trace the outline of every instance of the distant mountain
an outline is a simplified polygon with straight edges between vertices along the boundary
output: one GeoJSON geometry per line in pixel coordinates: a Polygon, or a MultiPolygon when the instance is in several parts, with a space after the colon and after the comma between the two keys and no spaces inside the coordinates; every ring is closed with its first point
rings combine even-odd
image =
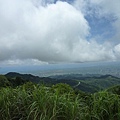
{"type": "Polygon", "coordinates": [[[69,80],[73,80],[77,81],[76,80],[81,82],[82,83],[78,86],[76,87],[79,89],[85,88],[86,85],[90,87],[87,88],[94,88],[100,90],[105,89],[112,86],[120,84],[120,78],[110,75],[106,75],[92,74],[84,74],[86,75],[78,74],[65,74],[67,75],[62,75],[50,76],[50,78],[58,79],[60,80],[64,79],[69,80]],[[84,84],[83,86],[82,84],[83,84],[84,84]],[[82,86],[81,88],[81,84],[82,86]]]}
{"type": "Polygon", "coordinates": [[[7,78],[13,78],[20,77],[25,80],[26,80],[37,83],[40,82],[40,78],[38,76],[34,76],[30,74],[22,74],[14,72],[10,72],[5,75],[7,78]]]}
{"type": "Polygon", "coordinates": [[[98,77],[94,77],[86,79],[85,82],[89,84],[90,85],[98,86],[100,89],[105,89],[112,86],[120,84],[120,78],[115,77],[111,75],[105,75],[98,77]]]}
{"type": "Polygon", "coordinates": [[[51,85],[57,84],[60,83],[64,83],[68,84],[74,88],[74,89],[78,89],[83,91],[86,92],[91,92],[93,93],[97,91],[102,90],[115,85],[120,85],[120,78],[115,77],[111,75],[98,75],[98,74],[96,75],[92,74],[94,75],[85,74],[87,75],[77,74],[60,75],[54,76],[46,77],[42,77],[36,76],[29,74],[23,74],[12,72],[8,73],[4,76],[11,82],[12,82],[12,84],[18,85],[19,83],[22,84],[28,81],[30,81],[36,83],[51,85]]]}
{"type": "Polygon", "coordinates": [[[15,79],[13,78],[19,77],[26,81],[30,81],[36,83],[37,83],[52,84],[50,85],[54,84],[61,83],[66,83],[72,86],[76,85],[78,82],[74,80],[70,80],[62,79],[61,80],[48,77],[42,77],[36,76],[29,74],[22,74],[14,72],[10,72],[5,75],[7,78],[15,79]]]}
{"type": "Polygon", "coordinates": [[[93,74],[64,74],[66,75],[61,75],[49,76],[50,78],[59,79],[75,79],[73,80],[77,79],[84,80],[92,78],[100,79],[110,77],[119,79],[120,78],[110,75],[107,74],[107,75],[93,74]]]}

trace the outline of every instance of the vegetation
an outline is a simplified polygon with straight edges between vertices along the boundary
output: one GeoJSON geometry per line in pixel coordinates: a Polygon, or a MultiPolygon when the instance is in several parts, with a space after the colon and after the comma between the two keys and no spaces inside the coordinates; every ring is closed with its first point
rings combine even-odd
{"type": "Polygon", "coordinates": [[[120,78],[112,76],[113,75],[101,75],[95,74],[97,75],[88,74],[84,75],[80,74],[69,74],[71,75],[67,74],[69,75],[61,75],[51,76],[51,78],[56,79],[60,80],[58,81],[63,81],[67,83],[72,86],[76,81],[81,83],[78,87],[77,85],[77,89],[81,90],[85,92],[88,92],[93,93],[98,91],[103,90],[116,85],[120,85],[120,78]]]}
{"type": "Polygon", "coordinates": [[[92,94],[87,94],[81,91],[77,92],[70,87],[69,85],[65,84],[58,84],[51,87],[47,87],[43,85],[39,85],[29,82],[25,84],[15,88],[9,87],[1,88],[0,91],[0,112],[1,120],[88,120],[119,120],[120,118],[120,96],[116,94],[110,93],[106,91],[103,91],[92,94]]]}
{"type": "Polygon", "coordinates": [[[49,86],[54,85],[59,83],[63,83],[68,84],[72,87],[76,86],[75,89],[78,89],[85,92],[94,93],[98,91],[106,89],[115,85],[120,85],[120,78],[109,75],[88,75],[90,74],[85,75],[77,74],[63,75],[47,77],[44,77],[34,76],[30,74],[21,74],[13,72],[11,72],[5,75],[5,76],[12,85],[15,86],[19,85],[18,81],[21,83],[19,84],[23,84],[29,81],[33,82],[34,83],[42,83],[48,86],[49,84],[49,86]],[[80,83],[77,87],[76,85],[80,82],[80,83]]]}
{"type": "Polygon", "coordinates": [[[8,80],[4,75],[0,75],[0,87],[10,86],[11,84],[9,80],[8,82],[8,80]]]}
{"type": "Polygon", "coordinates": [[[1,84],[0,93],[0,120],[120,120],[120,86],[118,85],[105,90],[93,93],[86,93],[77,89],[73,89],[70,85],[62,83],[55,84],[55,85],[48,86],[41,84],[37,84],[30,82],[25,81],[21,76],[17,77],[9,78],[9,80],[4,76],[0,76],[0,82],[3,82],[4,85],[3,87],[1,84]],[[4,84],[5,81],[6,84],[4,84]]]}

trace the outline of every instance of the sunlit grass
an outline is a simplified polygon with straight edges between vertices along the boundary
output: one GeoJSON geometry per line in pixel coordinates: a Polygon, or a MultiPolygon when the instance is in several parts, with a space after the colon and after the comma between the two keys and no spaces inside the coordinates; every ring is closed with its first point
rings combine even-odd
{"type": "Polygon", "coordinates": [[[31,83],[28,83],[13,89],[14,88],[7,87],[9,88],[1,88],[0,91],[0,120],[119,120],[120,118],[120,100],[119,95],[109,93],[105,91],[96,93],[89,96],[85,98],[84,96],[79,94],[75,94],[73,89],[66,85],[58,85],[58,90],[55,86],[51,88],[48,88],[43,85],[39,86],[31,83]],[[64,89],[63,88],[63,87],[67,89],[68,89],[68,91],[64,89]],[[60,86],[62,86],[61,90],[60,91],[60,86]],[[54,88],[55,90],[52,89],[54,88]]]}

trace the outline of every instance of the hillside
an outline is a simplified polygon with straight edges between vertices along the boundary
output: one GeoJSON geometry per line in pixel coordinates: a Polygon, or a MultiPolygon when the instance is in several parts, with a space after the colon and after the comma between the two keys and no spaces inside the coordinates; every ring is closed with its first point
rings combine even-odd
{"type": "Polygon", "coordinates": [[[2,75],[5,80],[5,81],[10,82],[8,83],[14,85],[12,86],[17,86],[17,85],[26,83],[26,82],[30,81],[34,83],[44,84],[49,86],[54,85],[60,83],[64,83],[68,84],[75,89],[81,90],[85,92],[93,93],[97,91],[105,89],[109,87],[111,87],[115,85],[119,85],[120,83],[120,78],[115,77],[110,75],[88,75],[74,74],[58,76],[42,77],[36,76],[29,74],[23,74],[12,72],[8,73],[6,75],[2,75]]]}
{"type": "Polygon", "coordinates": [[[92,93],[97,91],[98,89],[98,87],[91,85],[90,85],[86,83],[81,81],[80,85],[78,86],[76,86],[77,85],[79,81],[78,80],[68,79],[60,79],[59,77],[57,78],[44,77],[34,76],[30,74],[22,74],[13,72],[9,72],[11,73],[8,73],[5,75],[7,79],[8,78],[10,82],[12,82],[13,85],[14,83],[15,82],[19,80],[14,80],[19,77],[20,78],[25,82],[30,81],[34,83],[40,83],[48,85],[54,85],[60,83],[64,83],[68,84],[72,87],[76,89],[83,90],[81,91],[88,92],[92,92],[92,93]],[[76,87],[74,87],[75,85],[76,87]]]}
{"type": "Polygon", "coordinates": [[[5,75],[0,75],[0,87],[10,86],[11,85],[10,81],[6,78],[8,77],[3,76],[5,75]]]}
{"type": "Polygon", "coordinates": [[[83,75],[81,74],[69,74],[71,75],[67,74],[69,75],[62,75],[50,76],[50,78],[62,80],[62,79],[71,80],[79,81],[81,84],[78,86],[77,87],[78,89],[84,90],[85,86],[85,85],[90,86],[85,89],[89,88],[92,88],[93,91],[93,88],[99,91],[100,90],[105,89],[112,86],[117,85],[119,85],[120,83],[120,78],[110,75],[106,75],[90,74],[83,75]],[[83,85],[83,89],[82,88],[83,85]]]}
{"type": "Polygon", "coordinates": [[[107,92],[107,90],[102,91],[91,94],[85,93],[81,91],[77,91],[75,90],[67,84],[60,83],[60,84],[53,85],[49,87],[42,85],[35,84],[31,82],[28,82],[15,88],[9,87],[0,88],[0,120],[119,120],[120,116],[120,98],[119,94],[120,86],[118,86],[111,88],[107,92]]]}
{"type": "Polygon", "coordinates": [[[0,112],[1,120],[20,120],[18,119],[25,120],[41,120],[88,120],[119,120],[120,116],[120,85],[113,86],[109,88],[107,87],[112,85],[112,83],[115,84],[119,83],[119,78],[110,75],[100,76],[94,76],[84,77],[84,79],[80,80],[77,75],[77,80],[71,79],[64,79],[56,78],[42,77],[34,76],[30,74],[9,73],[5,75],[0,75],[0,112]],[[105,84],[102,88],[106,90],[98,91],[101,90],[103,84],[105,84]],[[34,84],[38,82],[40,84],[34,84]],[[36,81],[33,80],[35,79],[36,81]],[[47,84],[42,84],[45,83],[47,84]]]}

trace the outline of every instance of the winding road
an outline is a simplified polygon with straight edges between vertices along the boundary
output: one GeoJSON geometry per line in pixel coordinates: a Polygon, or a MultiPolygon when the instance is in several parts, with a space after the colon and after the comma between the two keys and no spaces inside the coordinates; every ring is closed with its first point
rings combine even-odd
{"type": "Polygon", "coordinates": [[[78,82],[78,84],[74,86],[74,88],[80,85],[80,82],[78,82]]]}

